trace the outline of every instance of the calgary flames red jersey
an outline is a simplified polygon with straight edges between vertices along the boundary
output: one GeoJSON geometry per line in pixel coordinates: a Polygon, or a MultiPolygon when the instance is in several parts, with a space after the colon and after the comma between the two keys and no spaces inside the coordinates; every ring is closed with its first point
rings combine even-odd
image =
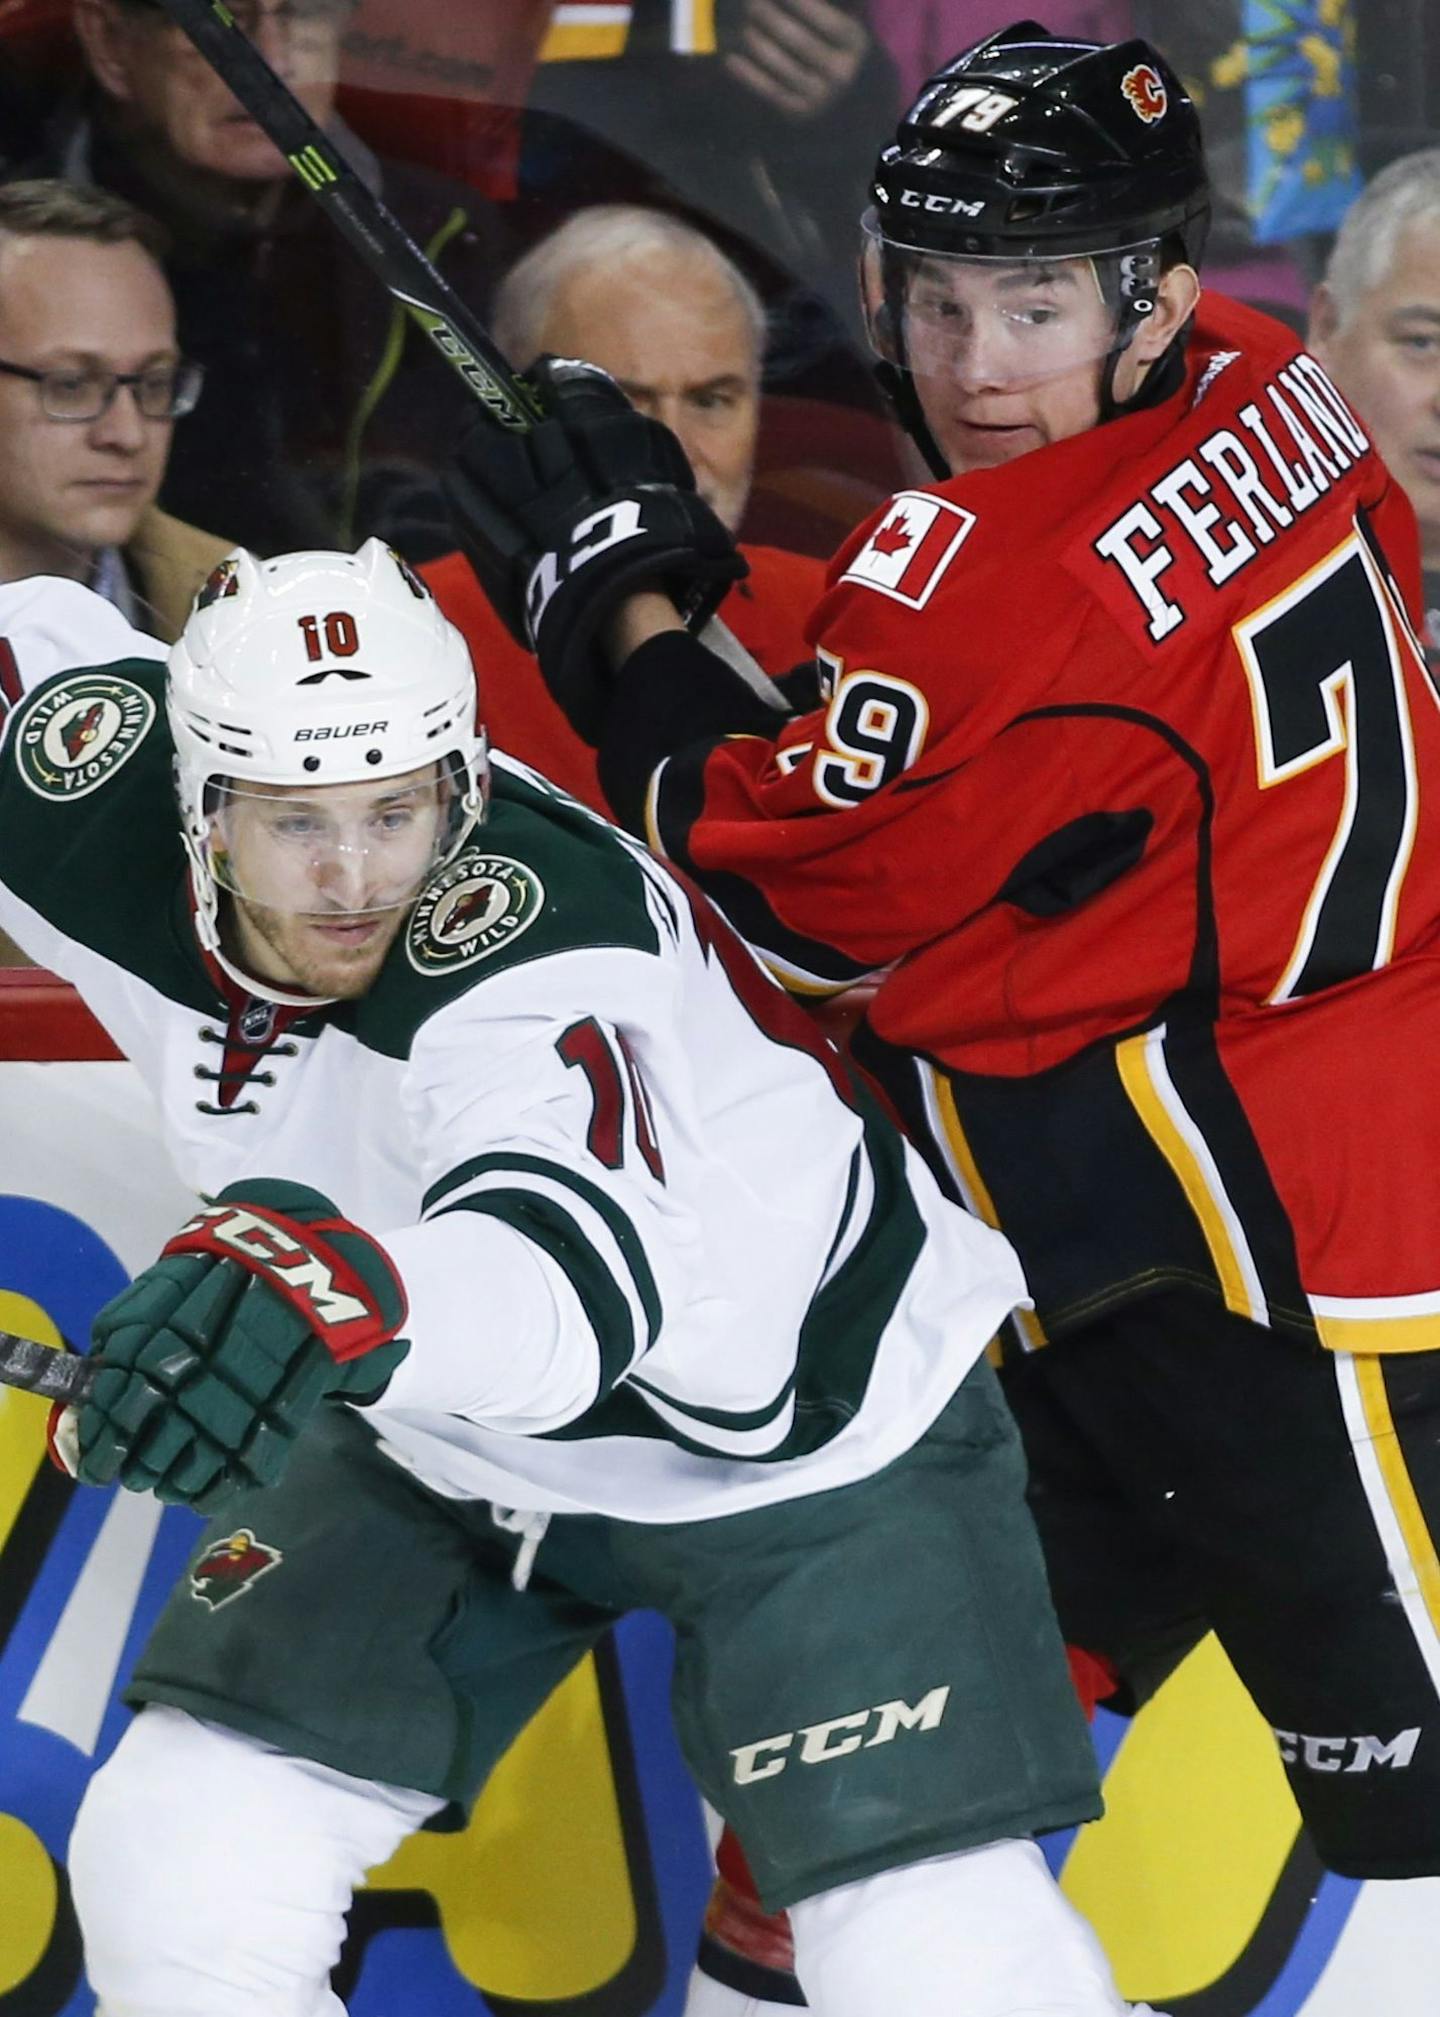
{"type": "MultiPolygon", "coordinates": [[[[597,779],[595,754],[573,730],[541,680],[533,656],[516,645],[493,610],[463,554],[455,552],[419,569],[446,615],[465,635],[480,683],[482,711],[492,743],[536,769],[576,799],[603,813],[608,810],[597,779]]],[[[771,678],[778,678],[811,656],[802,625],[824,585],[825,565],[815,558],[770,547],[747,545],[742,548],[751,568],[749,576],[729,590],[718,615],[771,678]]]]}
{"type": "Polygon", "coordinates": [[[839,551],[809,629],[829,703],[768,741],[743,736],[676,750],[651,779],[652,840],[700,877],[792,988],[818,993],[881,975],[856,1047],[962,1196],[1013,1234],[1044,1326],[1061,1333],[1125,1297],[1181,1282],[1212,1290],[1232,1309],[1350,1350],[1440,1347],[1440,1095],[1430,1095],[1440,1043],[1440,711],[1415,628],[1422,604],[1412,513],[1339,394],[1286,329],[1250,309],[1208,297],[1191,340],[1184,386],[1150,407],[997,468],[897,496],[839,551]]]}

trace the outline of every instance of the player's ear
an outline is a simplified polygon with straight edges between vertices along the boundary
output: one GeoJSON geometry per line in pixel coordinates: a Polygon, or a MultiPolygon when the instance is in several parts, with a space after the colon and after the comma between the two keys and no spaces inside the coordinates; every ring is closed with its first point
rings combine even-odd
{"type": "Polygon", "coordinates": [[[74,0],[73,25],[88,67],[103,91],[116,100],[127,102],[134,96],[131,77],[130,44],[126,22],[113,0],[74,0]]]}
{"type": "Polygon", "coordinates": [[[1162,273],[1157,290],[1154,310],[1139,327],[1134,342],[1134,352],[1138,362],[1149,364],[1162,354],[1193,313],[1200,297],[1201,289],[1198,275],[1192,266],[1181,263],[1162,273]]]}
{"type": "Polygon", "coordinates": [[[1322,282],[1315,290],[1311,301],[1307,334],[1307,346],[1319,355],[1337,334],[1340,320],[1338,305],[1330,288],[1322,282]]]}

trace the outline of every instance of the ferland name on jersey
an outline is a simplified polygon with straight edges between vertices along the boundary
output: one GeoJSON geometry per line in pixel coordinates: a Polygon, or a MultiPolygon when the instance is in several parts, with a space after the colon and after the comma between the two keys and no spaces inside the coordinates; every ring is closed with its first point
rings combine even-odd
{"type": "MultiPolygon", "coordinates": [[[[1262,395],[1233,415],[1239,426],[1219,426],[1106,527],[1091,544],[1104,561],[1116,565],[1145,612],[1149,637],[1157,643],[1184,624],[1188,613],[1174,584],[1164,579],[1182,550],[1194,551],[1213,585],[1226,582],[1315,504],[1370,446],[1366,434],[1318,363],[1302,352],[1264,385],[1262,395]]],[[[1222,352],[1206,375],[1205,390],[1235,358],[1222,352]]]]}

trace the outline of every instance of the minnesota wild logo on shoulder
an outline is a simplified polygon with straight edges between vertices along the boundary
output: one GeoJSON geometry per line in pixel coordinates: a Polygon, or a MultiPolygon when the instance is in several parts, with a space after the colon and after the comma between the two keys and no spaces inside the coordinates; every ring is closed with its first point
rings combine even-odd
{"type": "Polygon", "coordinates": [[[242,1528],[208,1546],[191,1568],[189,1580],[192,1596],[212,1610],[217,1610],[246,1592],[263,1575],[283,1561],[283,1552],[258,1539],[251,1529],[242,1528]]]}
{"type": "Polygon", "coordinates": [[[509,945],[534,922],[544,902],[544,886],[534,871],[516,859],[469,848],[431,880],[417,901],[408,925],[406,947],[411,965],[424,974],[454,970],[493,955],[509,945]]]}
{"type": "Polygon", "coordinates": [[[23,715],[16,731],[17,760],[23,778],[33,791],[49,800],[66,800],[86,795],[107,781],[141,742],[156,716],[155,701],[141,686],[121,677],[98,673],[80,676],[44,691],[23,715]]]}

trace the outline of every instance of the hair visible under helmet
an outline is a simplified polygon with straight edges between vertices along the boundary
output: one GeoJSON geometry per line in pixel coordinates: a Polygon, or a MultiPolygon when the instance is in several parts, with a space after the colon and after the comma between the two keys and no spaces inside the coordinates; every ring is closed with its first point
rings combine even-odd
{"type": "Polygon", "coordinates": [[[225,797],[255,785],[303,789],[400,777],[434,763],[446,797],[432,867],[454,857],[486,810],[489,773],[485,736],[477,724],[477,684],[467,646],[408,563],[373,537],[353,554],[312,550],[263,560],[237,548],[211,572],[168,659],[167,712],[175,748],[176,784],[195,897],[197,933],[206,949],[219,957],[218,888],[228,886],[216,814],[225,797]]]}
{"type": "MultiPolygon", "coordinates": [[[[877,162],[864,229],[880,255],[879,287],[867,291],[867,308],[881,383],[938,478],[949,473],[924,418],[905,354],[903,309],[906,277],[917,255],[965,260],[1046,260],[1089,257],[1114,316],[1114,339],[1101,370],[1101,420],[1125,410],[1113,396],[1117,360],[1155,304],[1159,275],[1176,263],[1199,264],[1211,211],[1198,117],[1181,81],[1155,49],[1139,38],[1109,45],[1056,38],[1037,23],[1023,20],[964,52],[927,81],[877,162]]],[[[1151,371],[1150,381],[1167,382],[1163,358],[1151,371]]],[[[1154,396],[1149,383],[1127,406],[1154,396]]]]}

